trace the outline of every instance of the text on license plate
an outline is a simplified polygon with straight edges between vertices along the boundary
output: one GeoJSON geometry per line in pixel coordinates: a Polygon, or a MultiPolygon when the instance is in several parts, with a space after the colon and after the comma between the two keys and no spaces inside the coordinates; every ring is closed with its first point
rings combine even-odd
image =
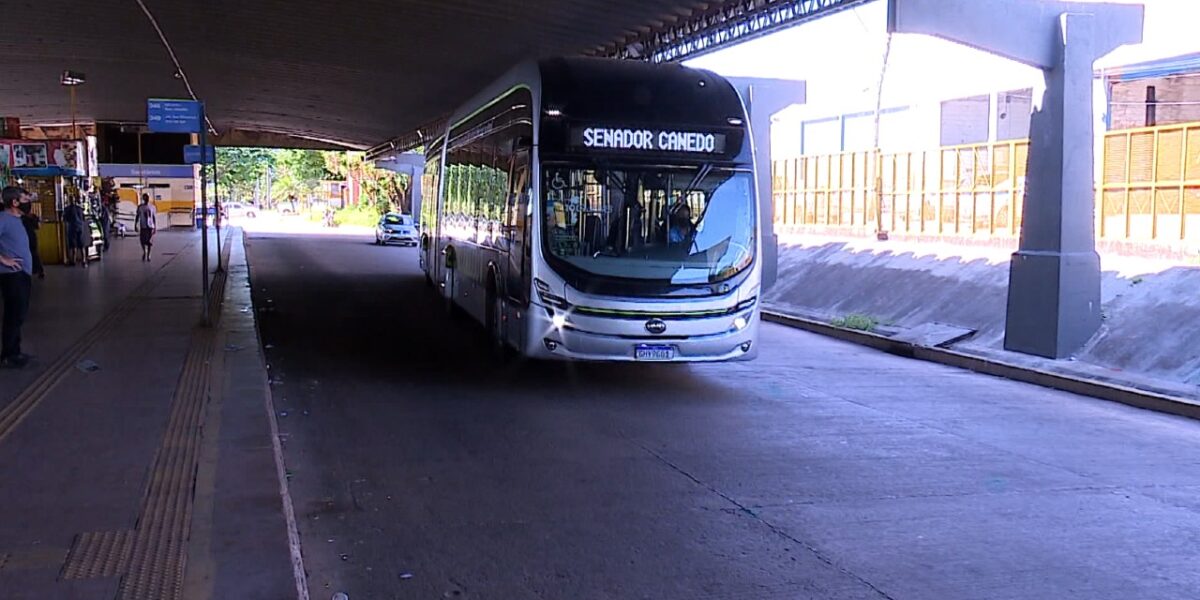
{"type": "Polygon", "coordinates": [[[673,346],[659,345],[639,345],[635,347],[635,360],[662,361],[673,360],[675,356],[675,350],[673,346]]]}

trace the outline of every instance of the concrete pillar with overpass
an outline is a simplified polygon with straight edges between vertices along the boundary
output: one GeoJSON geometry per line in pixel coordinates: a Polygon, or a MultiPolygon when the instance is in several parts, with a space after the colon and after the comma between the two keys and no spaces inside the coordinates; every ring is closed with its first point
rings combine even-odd
{"type": "Polygon", "coordinates": [[[411,214],[416,215],[420,212],[422,197],[421,181],[424,170],[425,160],[423,155],[415,153],[401,153],[384,157],[374,161],[377,167],[389,170],[394,172],[408,175],[410,179],[410,186],[409,193],[411,214]]]}
{"type": "Polygon", "coordinates": [[[1141,5],[1039,0],[889,0],[889,32],[933,35],[976,48],[1041,69],[1046,76],[1039,104],[1036,92],[1031,125],[1024,213],[1019,249],[1012,257],[1008,295],[1005,349],[1052,358],[1067,357],[1083,347],[1100,327],[1100,260],[1095,248],[1093,110],[1093,63],[1122,45],[1141,42],[1144,10],[1141,5]]]}

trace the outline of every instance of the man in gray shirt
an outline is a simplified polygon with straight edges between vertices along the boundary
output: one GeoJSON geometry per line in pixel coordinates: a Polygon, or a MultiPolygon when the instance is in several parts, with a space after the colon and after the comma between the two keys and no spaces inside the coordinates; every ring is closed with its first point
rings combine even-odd
{"type": "Polygon", "coordinates": [[[0,297],[3,301],[3,318],[0,327],[0,367],[20,368],[29,363],[31,357],[21,352],[21,328],[28,313],[32,284],[33,262],[27,234],[21,219],[20,201],[25,193],[21,188],[10,186],[0,191],[0,297]]]}

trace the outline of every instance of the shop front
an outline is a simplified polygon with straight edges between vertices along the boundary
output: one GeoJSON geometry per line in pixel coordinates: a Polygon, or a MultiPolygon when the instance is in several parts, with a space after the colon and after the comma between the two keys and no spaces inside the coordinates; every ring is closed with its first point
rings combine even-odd
{"type": "Polygon", "coordinates": [[[66,229],[62,217],[64,209],[71,202],[77,202],[83,209],[85,216],[85,254],[88,260],[100,259],[103,238],[98,220],[99,206],[97,179],[92,177],[97,171],[94,162],[94,145],[89,141],[68,140],[38,141],[14,139],[0,139],[0,185],[19,185],[33,194],[32,212],[41,222],[38,239],[39,250],[44,264],[60,264],[66,262],[66,229]]]}

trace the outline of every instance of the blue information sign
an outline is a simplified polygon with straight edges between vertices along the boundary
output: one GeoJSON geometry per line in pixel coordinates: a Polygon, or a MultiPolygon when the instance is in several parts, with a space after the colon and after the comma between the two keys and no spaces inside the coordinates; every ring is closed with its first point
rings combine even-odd
{"type": "MultiPolygon", "coordinates": [[[[200,163],[201,151],[199,145],[185,145],[183,149],[184,155],[184,163],[191,164],[195,164],[200,163]]],[[[216,160],[215,146],[206,146],[205,159],[204,163],[211,164],[215,164],[216,160]]]]}
{"type": "Polygon", "coordinates": [[[147,103],[147,125],[151,132],[174,133],[201,133],[201,104],[196,101],[187,100],[149,99],[147,103]]]}

